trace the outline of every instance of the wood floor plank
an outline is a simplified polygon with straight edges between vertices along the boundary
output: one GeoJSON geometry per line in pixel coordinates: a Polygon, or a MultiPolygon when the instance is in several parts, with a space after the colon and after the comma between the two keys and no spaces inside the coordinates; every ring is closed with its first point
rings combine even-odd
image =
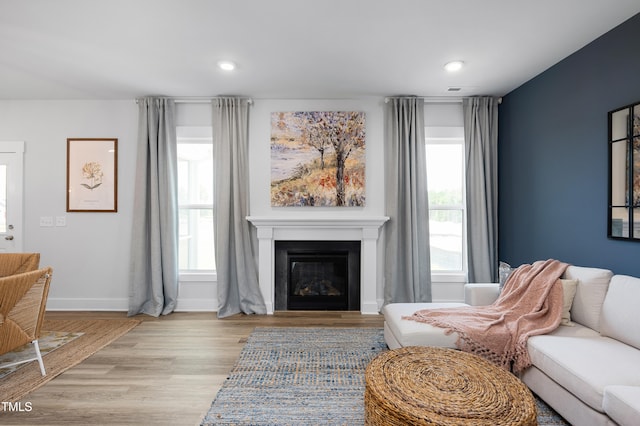
{"type": "MultiPolygon", "coordinates": [[[[24,407],[29,402],[30,411],[16,412],[0,412],[0,425],[165,425],[169,426],[197,425],[207,411],[215,395],[235,363],[247,337],[255,327],[382,327],[383,319],[382,315],[362,315],[356,312],[318,312],[290,311],[268,316],[238,315],[220,320],[212,313],[176,313],[159,318],[138,316],[142,323],[124,336],[30,394],[21,401],[24,407]]],[[[95,319],[126,318],[123,312],[47,312],[47,319],[95,319]]]]}

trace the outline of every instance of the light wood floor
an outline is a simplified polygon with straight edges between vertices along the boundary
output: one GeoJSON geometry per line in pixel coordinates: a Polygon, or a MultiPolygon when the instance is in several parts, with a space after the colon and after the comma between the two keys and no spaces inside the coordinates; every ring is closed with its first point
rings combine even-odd
{"type": "MultiPolygon", "coordinates": [[[[197,425],[205,414],[227,375],[233,366],[248,336],[256,326],[281,327],[382,327],[383,319],[382,315],[362,315],[356,312],[298,312],[279,312],[272,316],[252,316],[238,315],[222,320],[217,319],[214,313],[175,313],[158,319],[146,316],[138,316],[143,322],[127,334],[78,365],[70,369],[21,400],[31,403],[31,412],[0,413],[0,425],[197,425]]],[[[74,319],[125,318],[125,312],[48,312],[46,317],[54,319],[74,319]]]]}

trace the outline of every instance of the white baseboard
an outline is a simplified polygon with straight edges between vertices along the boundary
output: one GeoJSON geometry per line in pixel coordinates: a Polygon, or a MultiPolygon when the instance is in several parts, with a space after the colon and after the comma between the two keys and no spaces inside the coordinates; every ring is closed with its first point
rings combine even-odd
{"type": "Polygon", "coordinates": [[[361,306],[361,314],[366,315],[375,315],[379,314],[379,306],[378,302],[374,302],[372,303],[362,303],[361,306]]]}
{"type": "MultiPolygon", "coordinates": [[[[47,302],[47,311],[128,311],[128,299],[62,298],[49,298],[47,302]]],[[[178,298],[175,312],[217,312],[218,302],[218,298],[178,298]]],[[[375,315],[379,314],[379,308],[382,302],[366,304],[361,307],[361,313],[364,315],[375,315]]],[[[272,310],[269,314],[273,314],[272,310]]]]}
{"type": "MultiPolygon", "coordinates": [[[[78,298],[48,298],[46,309],[52,311],[128,311],[128,299],[100,299],[78,298]]],[[[197,299],[193,298],[185,299],[179,298],[175,310],[177,312],[217,312],[218,300],[209,298],[205,299],[197,299]]]]}
{"type": "MultiPolygon", "coordinates": [[[[216,295],[216,283],[211,281],[203,280],[198,277],[191,277],[189,281],[181,281],[178,299],[175,311],[184,312],[217,312],[218,302],[216,295]]],[[[128,298],[59,298],[49,297],[47,303],[47,310],[55,311],[128,311],[128,298]]]]}
{"type": "Polygon", "coordinates": [[[178,300],[175,311],[178,312],[217,312],[218,302],[218,298],[197,298],[190,298],[186,299],[182,298],[178,298],[178,300]]]}
{"type": "Polygon", "coordinates": [[[81,298],[53,298],[49,297],[47,301],[46,309],[50,311],[128,311],[128,299],[125,298],[113,299],[81,298]]]}

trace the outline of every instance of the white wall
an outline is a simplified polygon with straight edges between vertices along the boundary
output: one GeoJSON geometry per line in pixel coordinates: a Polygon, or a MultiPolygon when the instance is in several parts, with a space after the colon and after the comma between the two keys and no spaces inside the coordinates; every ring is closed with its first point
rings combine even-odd
{"type": "MultiPolygon", "coordinates": [[[[48,306],[50,310],[127,310],[129,261],[137,127],[137,107],[134,100],[106,101],[0,101],[0,141],[20,140],[25,142],[25,214],[24,251],[41,252],[41,265],[53,266],[54,273],[48,306]],[[100,138],[118,138],[118,213],[66,213],[66,138],[100,138]],[[66,227],[39,227],[39,219],[43,216],[66,216],[66,227]]],[[[251,216],[296,215],[302,210],[321,217],[346,216],[384,216],[383,97],[362,99],[304,100],[255,99],[250,112],[251,216]],[[366,115],[366,205],[362,207],[330,208],[274,208],[270,206],[269,192],[270,172],[270,113],[281,111],[315,111],[363,111],[366,115]]],[[[181,283],[178,310],[214,310],[217,306],[215,282],[195,280],[181,283]]],[[[211,109],[209,104],[177,104],[177,124],[183,126],[211,125],[211,109]]],[[[447,295],[439,296],[434,287],[434,299],[452,299],[447,295]]],[[[382,283],[377,283],[378,296],[382,299],[382,283]]],[[[382,277],[382,263],[377,274],[382,277]]],[[[427,113],[427,120],[435,115],[427,113]]]]}
{"type": "Polygon", "coordinates": [[[20,140],[25,142],[24,181],[24,238],[23,251],[41,252],[41,266],[52,266],[54,271],[48,305],[49,309],[126,309],[128,292],[127,281],[129,267],[130,235],[132,219],[133,180],[137,123],[137,109],[134,100],[121,101],[0,101],[0,140],[20,140]],[[67,138],[118,138],[118,213],[66,213],[66,142],[67,138]],[[43,216],[66,216],[66,227],[39,227],[39,219],[43,216]]]}

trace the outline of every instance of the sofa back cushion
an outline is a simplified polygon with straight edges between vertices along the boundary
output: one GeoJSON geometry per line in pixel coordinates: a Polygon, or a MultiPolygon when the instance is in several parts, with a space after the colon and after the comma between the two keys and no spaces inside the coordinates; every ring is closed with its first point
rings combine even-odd
{"type": "Polygon", "coordinates": [[[576,291],[578,282],[577,280],[561,279],[562,284],[563,288],[563,307],[561,320],[560,324],[563,325],[572,326],[574,325],[571,321],[570,311],[572,306],[576,291]]]}
{"type": "Polygon", "coordinates": [[[600,323],[600,331],[602,335],[610,337],[640,349],[640,311],[638,308],[638,301],[640,301],[640,278],[633,277],[622,275],[615,275],[612,279],[603,305],[600,323]]]}
{"type": "Polygon", "coordinates": [[[600,331],[600,317],[603,304],[611,278],[613,274],[610,270],[595,268],[574,266],[570,265],[565,272],[563,278],[577,280],[578,282],[570,313],[572,321],[576,322],[597,331],[600,331]]]}

